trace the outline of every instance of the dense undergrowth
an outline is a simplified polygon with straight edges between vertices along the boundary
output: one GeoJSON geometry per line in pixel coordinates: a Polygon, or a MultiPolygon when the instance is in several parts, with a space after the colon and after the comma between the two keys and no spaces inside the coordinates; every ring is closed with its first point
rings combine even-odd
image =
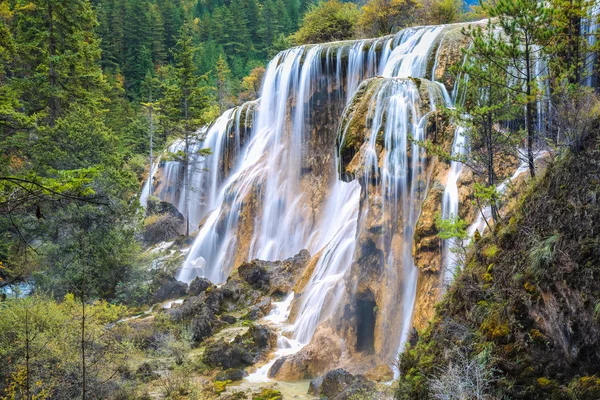
{"type": "Polygon", "coordinates": [[[406,399],[440,398],[447,399],[469,398],[488,399],[600,399],[600,132],[596,131],[581,152],[564,151],[551,162],[543,174],[532,183],[507,218],[496,226],[494,235],[485,235],[474,243],[464,268],[437,307],[435,318],[424,331],[414,334],[407,349],[400,357],[401,378],[396,393],[397,398],[406,399]]]}

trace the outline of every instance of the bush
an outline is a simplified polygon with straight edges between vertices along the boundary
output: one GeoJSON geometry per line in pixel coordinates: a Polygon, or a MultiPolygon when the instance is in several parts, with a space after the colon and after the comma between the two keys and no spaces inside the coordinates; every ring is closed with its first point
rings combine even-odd
{"type": "Polygon", "coordinates": [[[417,9],[421,6],[414,0],[369,0],[367,4],[362,7],[362,13],[358,22],[358,28],[362,36],[371,37],[393,33],[405,27],[412,25],[416,22],[417,9]]]}
{"type": "Polygon", "coordinates": [[[355,26],[358,20],[360,13],[356,5],[351,3],[343,3],[339,0],[330,0],[315,5],[305,14],[301,28],[294,34],[292,38],[297,45],[313,43],[319,43],[351,39],[355,34],[355,26]]]}
{"type": "Polygon", "coordinates": [[[493,371],[489,366],[488,358],[486,352],[481,353],[475,357],[471,358],[466,350],[459,350],[451,359],[446,367],[441,370],[438,376],[432,379],[430,383],[431,392],[434,399],[443,400],[448,400],[475,399],[480,400],[491,399],[490,394],[490,389],[493,378],[493,371]]]}

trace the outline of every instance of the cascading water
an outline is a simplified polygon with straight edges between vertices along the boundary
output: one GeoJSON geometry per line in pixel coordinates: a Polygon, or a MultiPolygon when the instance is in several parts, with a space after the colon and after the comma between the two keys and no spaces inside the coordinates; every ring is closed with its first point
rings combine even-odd
{"type": "MultiPolygon", "coordinates": [[[[245,106],[226,112],[204,134],[206,139],[193,148],[210,147],[215,154],[197,162],[209,172],[191,172],[188,180],[192,188],[199,188],[201,192],[191,192],[186,196],[202,202],[189,208],[193,228],[202,219],[202,225],[177,279],[188,282],[198,275],[217,283],[223,282],[237,263],[255,258],[274,260],[288,258],[304,248],[317,258],[316,265],[307,285],[297,299],[297,314],[293,326],[293,342],[281,340],[282,350],[294,342],[294,351],[309,342],[320,323],[338,314],[342,303],[356,288],[347,286],[345,279],[355,263],[361,236],[369,234],[369,219],[377,219],[383,228],[379,245],[385,250],[385,270],[381,283],[394,301],[379,310],[379,329],[390,333],[387,345],[395,350],[405,342],[410,328],[418,275],[412,253],[413,232],[427,188],[426,155],[417,142],[425,139],[429,111],[435,110],[436,104],[449,103],[449,97],[443,85],[423,80],[437,65],[436,56],[443,26],[408,29],[381,39],[294,48],[278,54],[266,70],[261,98],[251,108],[245,106]],[[365,135],[365,155],[355,181],[343,182],[339,177],[342,159],[333,156],[338,129],[340,143],[344,142],[344,126],[338,126],[342,111],[364,87],[364,81],[379,75],[385,77],[372,100],[368,115],[370,133],[365,135]],[[235,157],[223,155],[235,147],[235,157]],[[251,125],[245,136],[239,132],[251,125]],[[224,156],[229,167],[224,171],[224,156]]],[[[159,185],[159,196],[175,203],[184,214],[186,193],[170,193],[171,185],[159,185]]],[[[161,179],[165,182],[180,182],[183,173],[180,166],[166,162],[161,179]]],[[[181,150],[182,143],[175,143],[171,151],[181,150]]]]}
{"type": "MultiPolygon", "coordinates": [[[[177,140],[169,147],[166,159],[163,163],[160,181],[154,190],[154,194],[160,199],[174,204],[181,213],[186,217],[189,209],[189,220],[192,231],[207,213],[216,206],[219,187],[223,181],[224,169],[222,165],[226,159],[233,157],[240,151],[242,136],[242,120],[245,124],[251,117],[252,107],[248,106],[228,110],[222,115],[207,129],[201,129],[193,136],[189,146],[189,163],[187,171],[177,159],[178,154],[185,151],[185,143],[183,139],[177,140]],[[211,149],[212,155],[206,156],[199,152],[204,148],[211,149]],[[228,152],[235,153],[229,157],[228,152]]],[[[156,177],[150,177],[144,186],[140,199],[142,204],[146,204],[149,193],[148,187],[156,177]]],[[[158,172],[161,163],[160,158],[153,170],[158,172]]]]}
{"type": "MultiPolygon", "coordinates": [[[[305,248],[314,254],[333,238],[330,233],[339,231],[345,223],[337,217],[326,232],[320,233],[318,220],[324,217],[307,205],[313,200],[302,186],[304,162],[309,151],[307,134],[313,127],[310,95],[326,89],[330,85],[338,85],[337,90],[327,90],[327,102],[344,104],[358,81],[384,71],[390,58],[394,66],[389,73],[409,73],[418,70],[414,76],[423,76],[427,61],[427,50],[442,28],[408,29],[395,36],[382,39],[339,43],[335,49],[330,46],[311,46],[294,48],[279,54],[268,66],[252,129],[250,142],[234,170],[221,189],[221,195],[215,195],[217,207],[208,215],[178,278],[184,281],[189,281],[200,274],[221,283],[237,262],[257,258],[267,260],[284,259],[305,248]],[[251,197],[259,198],[252,232],[239,232],[240,214],[245,203],[249,203],[251,197]],[[240,246],[240,234],[246,242],[250,235],[249,246],[240,246]],[[347,82],[343,82],[342,73],[347,75],[347,82]]],[[[323,175],[334,181],[335,165],[331,161],[323,175]]]]}

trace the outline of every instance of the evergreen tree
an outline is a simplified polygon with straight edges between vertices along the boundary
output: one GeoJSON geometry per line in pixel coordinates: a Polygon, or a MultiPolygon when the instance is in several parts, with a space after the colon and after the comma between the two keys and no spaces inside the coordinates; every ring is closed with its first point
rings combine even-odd
{"type": "Polygon", "coordinates": [[[480,27],[471,29],[466,31],[473,41],[471,54],[502,66],[503,73],[508,79],[501,85],[508,88],[512,101],[522,105],[525,110],[524,117],[525,122],[527,158],[530,175],[535,177],[534,148],[537,134],[535,125],[536,105],[541,94],[538,82],[541,77],[536,65],[537,61],[544,56],[544,50],[554,42],[555,32],[553,24],[554,14],[553,10],[544,3],[533,0],[499,0],[490,5],[484,5],[486,12],[495,19],[490,19],[488,28],[485,30],[480,27]],[[497,30],[499,34],[491,33],[497,30]]]}
{"type": "Polygon", "coordinates": [[[143,1],[137,0],[127,0],[126,5],[125,23],[124,27],[125,31],[125,63],[123,67],[123,71],[125,79],[125,86],[131,98],[136,98],[139,94],[140,86],[147,73],[152,67],[152,48],[150,27],[151,25],[150,20],[149,9],[143,1]]]}
{"type": "Polygon", "coordinates": [[[207,112],[210,105],[209,89],[205,84],[208,77],[198,75],[195,59],[196,50],[192,42],[192,28],[190,23],[186,23],[181,28],[179,38],[173,54],[176,63],[175,74],[177,80],[175,85],[171,85],[167,90],[161,107],[167,119],[172,122],[183,138],[185,146],[183,153],[172,155],[181,163],[185,172],[182,189],[186,197],[185,201],[186,207],[185,213],[186,221],[186,237],[190,234],[189,217],[189,194],[194,189],[190,185],[190,151],[193,140],[192,136],[196,129],[206,123],[207,112]]]}
{"type": "Polygon", "coordinates": [[[219,107],[219,111],[222,115],[225,109],[228,92],[228,85],[230,70],[226,61],[222,54],[220,55],[216,65],[216,74],[217,92],[217,96],[219,107]]]}

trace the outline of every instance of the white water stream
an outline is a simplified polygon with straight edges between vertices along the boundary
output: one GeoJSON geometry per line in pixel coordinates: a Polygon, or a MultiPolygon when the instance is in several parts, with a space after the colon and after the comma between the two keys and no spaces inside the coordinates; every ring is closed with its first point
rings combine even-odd
{"type": "MultiPolygon", "coordinates": [[[[168,162],[163,166],[161,198],[173,202],[184,216],[189,209],[192,231],[201,223],[196,239],[178,276],[179,281],[189,282],[199,275],[218,283],[224,282],[236,263],[252,259],[283,260],[306,248],[312,256],[319,255],[315,268],[299,300],[298,311],[294,324],[287,321],[294,295],[277,304],[265,321],[289,332],[279,336],[275,359],[252,374],[248,381],[267,380],[268,371],[277,358],[296,352],[309,342],[320,323],[341,312],[345,296],[354,288],[345,288],[345,281],[356,255],[357,238],[367,233],[366,221],[371,217],[381,220],[386,276],[394,279],[381,284],[389,286],[397,305],[396,310],[381,315],[397,334],[393,346],[400,351],[406,341],[411,327],[418,272],[413,260],[412,247],[414,230],[428,185],[425,151],[414,140],[425,140],[428,113],[422,110],[422,85],[427,85],[430,112],[441,106],[453,107],[453,101],[442,84],[423,80],[418,84],[410,78],[429,78],[436,67],[440,36],[445,26],[406,29],[395,35],[379,39],[292,48],[277,55],[267,67],[260,99],[251,107],[243,106],[226,112],[191,145],[195,153],[203,147],[210,147],[214,154],[206,158],[199,157],[192,162],[193,168],[183,171],[179,163],[168,162]],[[317,111],[330,106],[332,114],[350,103],[365,80],[377,76],[386,78],[371,102],[368,118],[371,132],[365,138],[361,177],[350,182],[342,182],[337,174],[343,169],[339,156],[331,157],[315,171],[310,162],[320,151],[317,111]],[[311,192],[315,176],[327,183],[323,196],[311,192]],[[181,182],[183,174],[187,174],[188,187],[178,188],[168,182],[181,182]],[[252,126],[247,133],[242,132],[242,126],[252,126]],[[229,166],[224,174],[224,162],[229,166]]],[[[461,171],[461,163],[452,163],[443,202],[443,213],[445,217],[459,213],[457,181],[461,171]]],[[[453,151],[456,155],[465,147],[462,129],[456,129],[453,151]]],[[[181,150],[184,143],[176,141],[170,152],[181,150]]],[[[341,126],[339,142],[344,143],[346,127],[341,126]]],[[[451,270],[450,262],[444,257],[445,270],[451,270]]],[[[336,154],[333,144],[328,154],[336,154]]]]}

